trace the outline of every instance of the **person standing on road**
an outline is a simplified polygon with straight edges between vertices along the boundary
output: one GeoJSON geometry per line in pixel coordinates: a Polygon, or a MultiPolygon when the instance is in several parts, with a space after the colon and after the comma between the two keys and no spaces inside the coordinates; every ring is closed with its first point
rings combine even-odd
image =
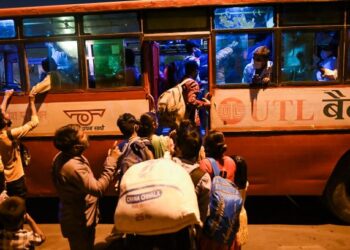
{"type": "Polygon", "coordinates": [[[2,162],[3,168],[0,175],[4,174],[5,183],[5,187],[9,196],[18,196],[24,199],[26,198],[27,190],[25,179],[25,175],[21,158],[19,147],[16,141],[25,136],[29,132],[39,125],[39,121],[35,104],[35,100],[34,96],[29,96],[29,106],[31,113],[31,120],[19,127],[11,128],[12,123],[9,115],[5,112],[8,101],[13,93],[13,90],[7,90],[1,105],[0,120],[0,158],[2,162]]]}
{"type": "Polygon", "coordinates": [[[78,124],[69,124],[58,129],[55,134],[54,139],[54,145],[60,152],[54,157],[52,173],[53,181],[58,193],[60,200],[59,215],[59,219],[63,236],[68,239],[71,250],[91,250],[94,248],[95,230],[99,218],[98,199],[107,188],[114,175],[117,161],[120,155],[116,142],[109,152],[104,164],[104,169],[99,178],[95,179],[93,172],[88,161],[83,155],[84,150],[88,148],[89,144],[88,137],[78,124]]]}
{"type": "MultiPolygon", "coordinates": [[[[229,180],[233,181],[235,177],[236,169],[236,165],[234,161],[231,157],[225,155],[227,147],[223,133],[215,130],[210,130],[204,139],[204,143],[205,153],[206,157],[209,157],[214,159],[220,171],[220,176],[229,180]]],[[[204,250],[240,250],[235,241],[231,246],[223,244],[220,242],[216,241],[207,235],[203,233],[200,241],[200,248],[204,250]]],[[[205,158],[200,161],[199,165],[201,170],[209,174],[212,179],[214,178],[214,171],[211,163],[209,159],[205,158]]]]}

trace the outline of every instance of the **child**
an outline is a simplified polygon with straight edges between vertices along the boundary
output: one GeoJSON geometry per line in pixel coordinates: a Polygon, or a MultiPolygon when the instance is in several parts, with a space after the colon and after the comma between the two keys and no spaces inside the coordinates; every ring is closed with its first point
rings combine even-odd
{"type": "Polygon", "coordinates": [[[158,129],[158,124],[156,114],[152,112],[147,112],[143,114],[142,114],[140,118],[140,126],[138,132],[137,132],[140,137],[148,139],[151,143],[153,148],[154,157],[155,159],[162,158],[166,152],[170,152],[171,155],[173,148],[172,149],[173,144],[172,140],[169,136],[157,135],[155,134],[157,127],[158,129]]]}
{"type": "Polygon", "coordinates": [[[121,171],[122,176],[127,170],[129,168],[134,164],[154,158],[151,150],[146,146],[152,144],[146,139],[142,140],[137,134],[138,129],[139,131],[139,121],[136,120],[135,116],[129,113],[125,113],[120,115],[117,121],[117,125],[122,133],[125,139],[122,145],[118,145],[121,149],[122,153],[118,161],[118,170],[121,171]]]}
{"type": "Polygon", "coordinates": [[[25,202],[22,198],[15,196],[5,199],[0,205],[0,221],[4,228],[0,232],[0,241],[1,249],[34,249],[35,246],[40,245],[45,241],[45,236],[44,234],[34,220],[25,210],[25,202]],[[23,225],[26,221],[32,230],[30,231],[23,229],[23,225]]]}

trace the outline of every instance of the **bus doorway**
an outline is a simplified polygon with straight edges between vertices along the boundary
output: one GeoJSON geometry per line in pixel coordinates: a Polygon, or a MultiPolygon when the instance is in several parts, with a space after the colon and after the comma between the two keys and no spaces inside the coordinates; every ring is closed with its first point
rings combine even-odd
{"type": "MultiPolygon", "coordinates": [[[[145,41],[145,65],[150,85],[150,92],[155,101],[155,107],[160,95],[183,81],[188,75],[188,69],[186,73],[186,64],[197,64],[198,67],[197,74],[194,78],[198,83],[201,89],[196,99],[202,99],[209,91],[208,45],[208,38],[196,38],[192,39],[179,39],[159,40],[145,41]]],[[[196,123],[200,128],[203,135],[208,128],[209,121],[208,119],[209,115],[208,112],[210,111],[203,108],[198,110],[197,120],[196,123]]],[[[169,128],[160,124],[160,133],[166,134],[169,130],[169,128]]]]}

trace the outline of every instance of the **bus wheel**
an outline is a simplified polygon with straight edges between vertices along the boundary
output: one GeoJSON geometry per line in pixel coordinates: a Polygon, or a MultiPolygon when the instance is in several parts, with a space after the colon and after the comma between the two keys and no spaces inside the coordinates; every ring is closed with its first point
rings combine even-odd
{"type": "Polygon", "coordinates": [[[329,209],[336,217],[342,221],[350,224],[350,162],[348,161],[340,166],[335,171],[330,178],[325,189],[323,196],[326,205],[329,209]]]}

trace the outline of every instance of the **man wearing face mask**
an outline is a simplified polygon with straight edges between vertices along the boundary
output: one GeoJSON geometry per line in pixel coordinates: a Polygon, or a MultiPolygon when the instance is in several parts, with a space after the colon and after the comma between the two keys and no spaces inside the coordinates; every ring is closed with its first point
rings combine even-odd
{"type": "Polygon", "coordinates": [[[95,229],[99,219],[98,197],[101,197],[103,193],[107,188],[114,175],[117,161],[120,155],[116,142],[109,151],[104,164],[104,169],[99,178],[95,178],[88,161],[82,154],[89,145],[88,137],[78,124],[69,124],[58,129],[55,134],[54,139],[54,146],[60,151],[55,157],[53,161],[52,175],[54,184],[56,188],[60,199],[59,214],[59,219],[63,236],[68,239],[71,250],[90,250],[94,249],[95,229]]]}
{"type": "Polygon", "coordinates": [[[336,49],[331,46],[333,45],[323,45],[325,46],[320,46],[320,55],[321,59],[320,60],[317,64],[318,68],[318,70],[316,73],[316,77],[318,81],[332,81],[337,79],[338,72],[337,71],[337,59],[334,55],[334,52],[332,52],[336,49]]]}
{"type": "Polygon", "coordinates": [[[243,72],[242,84],[243,83],[247,83],[253,85],[259,85],[266,86],[271,82],[272,66],[273,65],[272,61],[269,61],[270,50],[265,46],[259,46],[254,50],[253,54],[253,58],[251,62],[252,63],[247,64],[243,72]]]}

